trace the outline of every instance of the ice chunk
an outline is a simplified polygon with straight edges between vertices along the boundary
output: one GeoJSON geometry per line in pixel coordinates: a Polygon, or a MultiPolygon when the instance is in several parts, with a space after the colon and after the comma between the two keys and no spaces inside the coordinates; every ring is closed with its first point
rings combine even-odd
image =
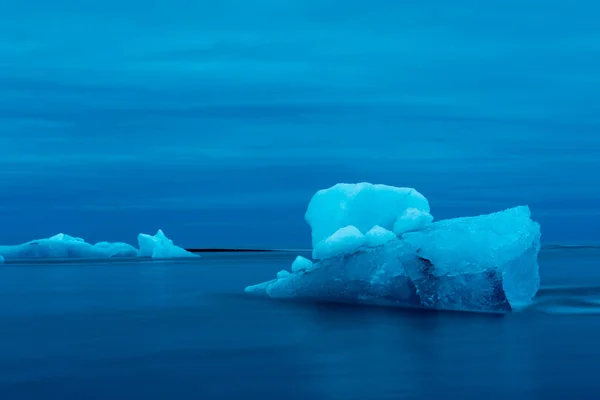
{"type": "Polygon", "coordinates": [[[246,291],[250,293],[280,298],[305,298],[340,302],[367,303],[414,307],[491,312],[504,312],[522,307],[530,303],[539,287],[539,269],[536,258],[540,248],[540,229],[538,223],[532,221],[528,207],[519,207],[488,215],[440,221],[427,226],[424,230],[404,234],[377,247],[359,247],[351,253],[342,252],[336,257],[332,257],[318,261],[310,271],[298,271],[271,281],[248,287],[246,291]]]}
{"type": "Polygon", "coordinates": [[[392,232],[388,230],[377,225],[367,232],[366,236],[366,245],[372,247],[379,246],[396,239],[396,235],[392,232]]]}
{"type": "Polygon", "coordinates": [[[365,236],[354,226],[347,226],[338,230],[326,239],[318,243],[313,250],[313,259],[323,259],[338,256],[347,253],[351,253],[365,244],[366,240],[365,236]]]}
{"type": "Polygon", "coordinates": [[[193,257],[197,257],[197,255],[175,245],[172,240],[168,239],[165,235],[162,230],[159,229],[156,235],[140,234],[138,236],[139,251],[138,254],[139,257],[164,258],[174,258],[193,257]]]}
{"type": "Polygon", "coordinates": [[[404,271],[403,260],[405,253],[401,249],[406,247],[400,240],[396,239],[376,248],[364,247],[352,254],[334,258],[330,258],[317,262],[314,268],[308,271],[301,271],[293,273],[288,276],[276,279],[246,288],[246,292],[275,298],[301,298],[342,302],[384,304],[410,306],[419,306],[420,302],[415,289],[404,271]]]}
{"type": "Polygon", "coordinates": [[[31,241],[23,244],[11,246],[0,246],[0,254],[5,260],[18,259],[64,258],[86,258],[90,259],[97,258],[124,257],[133,256],[137,255],[137,250],[132,246],[125,243],[110,243],[102,242],[95,245],[87,243],[81,238],[75,237],[61,233],[46,239],[40,239],[31,241]]]}
{"type": "Polygon", "coordinates": [[[310,270],[313,266],[313,262],[301,256],[297,256],[293,263],[291,268],[293,273],[294,272],[305,270],[310,270]]]}
{"type": "Polygon", "coordinates": [[[397,187],[363,182],[355,184],[338,184],[330,188],[318,191],[312,198],[306,211],[305,218],[312,230],[312,243],[314,249],[322,241],[326,239],[341,228],[351,225],[355,227],[363,234],[367,232],[376,225],[391,231],[400,216],[404,215],[407,209],[413,208],[428,214],[430,209],[427,199],[415,189],[402,187],[397,187]]]}
{"type": "MultiPolygon", "coordinates": [[[[442,278],[451,276],[486,273],[501,282],[505,295],[513,307],[529,303],[539,288],[540,280],[537,258],[540,248],[540,225],[530,219],[531,215],[528,207],[522,206],[491,214],[475,217],[466,217],[440,221],[423,230],[406,234],[402,237],[414,250],[417,255],[432,264],[431,278],[442,278]]],[[[464,282],[475,290],[473,283],[464,282]]],[[[449,288],[440,289],[439,292],[447,292],[449,288]]]]}
{"type": "Polygon", "coordinates": [[[281,279],[290,276],[290,272],[286,270],[282,270],[277,273],[277,279],[281,279]]]}
{"type": "Polygon", "coordinates": [[[276,279],[274,280],[273,280],[254,285],[246,287],[244,292],[248,293],[261,296],[266,296],[266,288],[271,284],[276,281],[278,280],[276,279]]]}
{"type": "Polygon", "coordinates": [[[421,229],[425,227],[433,221],[433,216],[428,212],[414,208],[407,208],[402,215],[400,215],[394,224],[394,233],[399,236],[406,232],[413,231],[421,229]]]}

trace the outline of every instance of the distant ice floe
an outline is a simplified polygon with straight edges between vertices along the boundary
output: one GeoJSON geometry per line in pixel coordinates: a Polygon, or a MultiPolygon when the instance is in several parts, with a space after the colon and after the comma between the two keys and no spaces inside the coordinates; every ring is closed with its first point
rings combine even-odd
{"type": "Polygon", "coordinates": [[[139,250],[127,243],[115,242],[99,242],[95,244],[86,243],[84,239],[60,233],[49,238],[35,240],[18,245],[0,246],[0,262],[18,259],[95,259],[132,257],[155,258],[166,258],[197,257],[197,255],[189,252],[177,246],[169,239],[165,235],[160,229],[155,236],[144,234],[138,236],[139,250]]]}

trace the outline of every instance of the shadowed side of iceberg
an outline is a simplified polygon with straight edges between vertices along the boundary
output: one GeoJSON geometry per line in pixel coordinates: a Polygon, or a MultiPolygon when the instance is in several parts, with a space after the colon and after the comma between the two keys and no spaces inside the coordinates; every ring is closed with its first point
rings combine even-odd
{"type": "Polygon", "coordinates": [[[427,303],[432,303],[433,307],[461,309],[464,296],[458,296],[457,293],[488,293],[492,297],[479,305],[471,306],[478,309],[493,308],[489,301],[501,302],[503,296],[514,309],[530,303],[540,286],[539,267],[537,261],[541,236],[539,224],[531,220],[530,209],[524,205],[510,209],[482,216],[457,218],[437,222],[420,231],[405,234],[401,237],[418,257],[429,262],[432,266],[427,273],[423,273],[419,268],[407,267],[407,273],[421,292],[427,294],[427,303]]]}
{"type": "Polygon", "coordinates": [[[402,258],[405,254],[401,250],[405,245],[401,242],[397,240],[376,248],[363,248],[351,254],[340,257],[326,259],[316,263],[309,269],[297,271],[277,279],[257,285],[246,288],[246,292],[256,294],[264,295],[275,298],[301,298],[359,303],[371,300],[384,300],[394,304],[408,304],[419,305],[415,290],[404,272],[402,258]]]}

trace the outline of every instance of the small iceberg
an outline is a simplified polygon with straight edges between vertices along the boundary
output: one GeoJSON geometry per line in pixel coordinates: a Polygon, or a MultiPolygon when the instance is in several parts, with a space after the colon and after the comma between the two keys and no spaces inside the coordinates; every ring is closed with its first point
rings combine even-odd
{"type": "Polygon", "coordinates": [[[196,257],[197,255],[175,245],[172,240],[166,237],[162,230],[159,229],[156,235],[140,234],[138,236],[138,240],[139,250],[137,254],[139,257],[162,258],[173,258],[192,257],[196,257]]]}
{"type": "Polygon", "coordinates": [[[177,246],[160,231],[154,236],[143,234],[138,235],[139,250],[130,244],[119,242],[99,242],[95,244],[86,243],[84,239],[60,233],[49,238],[33,240],[19,245],[0,246],[0,263],[7,261],[21,259],[94,259],[140,257],[163,258],[198,257],[198,255],[189,252],[177,246]]]}

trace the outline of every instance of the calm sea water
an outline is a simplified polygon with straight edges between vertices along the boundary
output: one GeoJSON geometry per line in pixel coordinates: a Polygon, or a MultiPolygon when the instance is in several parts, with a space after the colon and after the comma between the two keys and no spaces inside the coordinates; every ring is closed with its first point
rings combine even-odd
{"type": "Polygon", "coordinates": [[[277,271],[290,266],[295,253],[265,254],[207,255],[195,261],[143,262],[101,262],[4,265],[0,270],[0,399],[222,399],[418,399],[422,398],[495,399],[600,399],[600,345],[600,249],[544,249],[540,256],[543,287],[533,306],[524,312],[502,316],[439,312],[420,312],[390,309],[272,301],[247,297],[243,293],[244,286],[272,278],[277,271]]]}

